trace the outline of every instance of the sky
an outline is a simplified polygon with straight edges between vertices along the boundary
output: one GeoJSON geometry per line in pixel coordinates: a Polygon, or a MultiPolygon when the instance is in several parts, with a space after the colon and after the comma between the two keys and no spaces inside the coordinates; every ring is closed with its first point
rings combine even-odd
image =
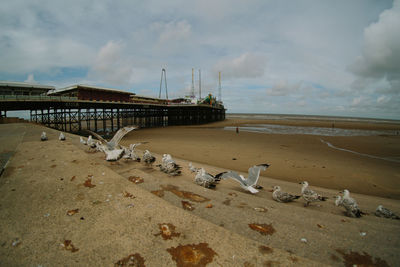
{"type": "MultiPolygon", "coordinates": [[[[0,6],[0,80],[39,83],[60,88],[75,84],[86,84],[125,90],[144,96],[159,97],[161,70],[166,69],[169,99],[190,95],[192,84],[192,67],[195,73],[195,92],[199,96],[199,70],[201,70],[201,87],[202,97],[209,93],[218,96],[218,72],[221,72],[222,100],[229,113],[264,113],[320,115],[400,119],[400,0],[337,0],[255,1],[224,0],[178,1],[153,0],[145,1],[116,0],[104,1],[73,0],[67,1],[41,0],[36,1],[4,0],[0,6]]],[[[165,89],[160,96],[165,97],[165,89]]]]}

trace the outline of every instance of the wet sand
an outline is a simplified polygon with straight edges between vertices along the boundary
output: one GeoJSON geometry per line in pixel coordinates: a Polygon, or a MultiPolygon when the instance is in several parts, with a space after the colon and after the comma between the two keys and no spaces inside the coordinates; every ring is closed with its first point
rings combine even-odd
{"type": "MultiPolygon", "coordinates": [[[[146,149],[161,154],[167,153],[182,159],[220,167],[225,169],[246,172],[249,167],[256,164],[265,163],[272,164],[266,175],[271,178],[293,182],[307,181],[313,185],[339,190],[348,189],[353,192],[383,197],[400,199],[400,161],[400,144],[400,136],[393,135],[373,136],[345,136],[285,135],[243,132],[239,130],[239,135],[234,131],[221,130],[225,126],[239,126],[243,124],[260,123],[279,123],[275,121],[263,121],[239,119],[229,119],[224,121],[200,126],[186,126],[146,129],[141,129],[130,134],[121,142],[126,145],[140,141],[148,141],[148,144],[143,145],[138,149],[146,149]],[[321,139],[337,147],[376,157],[390,159],[385,160],[355,154],[335,149],[322,142],[321,139]]],[[[370,129],[400,130],[400,125],[392,124],[368,124],[341,122],[338,126],[354,129],[370,129]]],[[[330,122],[302,121],[283,121],[288,125],[315,126],[321,127],[330,126],[330,122]]]]}

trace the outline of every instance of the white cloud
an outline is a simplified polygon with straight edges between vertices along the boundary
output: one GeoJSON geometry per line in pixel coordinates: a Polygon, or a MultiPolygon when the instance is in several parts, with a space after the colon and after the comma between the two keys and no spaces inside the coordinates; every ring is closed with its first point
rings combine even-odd
{"type": "Polygon", "coordinates": [[[286,96],[291,94],[295,94],[299,91],[301,84],[301,82],[290,84],[285,80],[281,80],[277,82],[276,82],[272,88],[267,89],[267,95],[272,96],[286,96]]]}
{"type": "Polygon", "coordinates": [[[266,62],[267,60],[265,55],[255,53],[247,52],[238,57],[231,59],[223,59],[217,62],[213,67],[214,73],[222,72],[223,77],[227,79],[250,78],[254,78],[261,77],[264,75],[266,68],[266,62]]]}
{"type": "Polygon", "coordinates": [[[152,24],[151,28],[159,33],[159,43],[164,44],[171,41],[174,42],[178,42],[189,38],[191,34],[191,25],[185,20],[181,20],[183,21],[174,21],[166,23],[157,22],[152,24]]]}

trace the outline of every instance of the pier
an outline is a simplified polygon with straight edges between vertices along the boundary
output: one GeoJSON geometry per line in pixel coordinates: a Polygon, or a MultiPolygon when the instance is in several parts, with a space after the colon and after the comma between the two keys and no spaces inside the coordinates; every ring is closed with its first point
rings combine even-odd
{"type": "Polygon", "coordinates": [[[91,87],[73,86],[73,88],[68,88],[63,90],[45,95],[23,94],[6,94],[0,95],[0,117],[7,117],[7,112],[11,111],[24,110],[30,112],[30,121],[41,124],[51,128],[67,132],[75,133],[79,133],[87,129],[97,132],[113,132],[124,126],[131,125],[137,125],[141,127],[160,127],[176,125],[189,125],[202,124],[225,119],[225,109],[223,105],[196,104],[187,104],[171,103],[165,100],[153,98],[137,97],[127,92],[91,87]],[[126,97],[127,93],[131,96],[126,97]]]}

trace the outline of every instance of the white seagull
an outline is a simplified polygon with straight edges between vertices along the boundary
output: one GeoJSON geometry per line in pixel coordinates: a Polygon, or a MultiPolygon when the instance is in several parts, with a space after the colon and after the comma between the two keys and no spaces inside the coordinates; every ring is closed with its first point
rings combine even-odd
{"type": "Polygon", "coordinates": [[[394,213],[390,210],[386,208],[381,205],[379,205],[376,210],[375,213],[376,216],[400,220],[400,217],[394,213]]]}
{"type": "Polygon", "coordinates": [[[261,170],[265,171],[270,165],[268,164],[260,164],[249,168],[248,171],[248,178],[246,179],[241,175],[234,171],[230,171],[222,173],[221,178],[222,179],[232,178],[233,179],[240,183],[240,185],[242,188],[247,190],[254,194],[260,192],[255,188],[261,188],[263,187],[257,186],[257,183],[259,176],[261,170]]]}
{"type": "Polygon", "coordinates": [[[218,175],[214,176],[206,172],[204,168],[199,168],[195,177],[195,183],[206,188],[215,188],[216,186],[219,182],[221,178],[220,176],[224,173],[216,174],[218,175]]]}
{"type": "Polygon", "coordinates": [[[145,150],[142,158],[144,163],[147,165],[151,165],[155,162],[156,158],[147,150],[145,150]]]}
{"type": "Polygon", "coordinates": [[[129,148],[123,147],[124,151],[124,155],[123,158],[126,159],[130,159],[134,160],[138,162],[140,162],[141,159],[140,158],[136,153],[135,150],[136,147],[142,144],[145,144],[149,142],[138,142],[140,143],[130,144],[129,148]]]}
{"type": "Polygon", "coordinates": [[[59,136],[59,140],[61,141],[65,141],[66,140],[65,135],[61,132],[59,136]]]}
{"type": "Polygon", "coordinates": [[[181,173],[181,166],[178,165],[172,158],[170,154],[163,154],[162,161],[162,163],[156,166],[160,168],[160,170],[170,175],[175,176],[180,175],[181,173]]]}
{"type": "Polygon", "coordinates": [[[189,162],[189,168],[191,172],[196,173],[201,169],[199,168],[197,168],[193,166],[192,162],[189,162]]]}
{"type": "Polygon", "coordinates": [[[90,135],[91,142],[89,144],[89,138],[88,141],[88,145],[92,145],[93,143],[93,148],[98,147],[96,146],[100,146],[102,147],[98,149],[102,149],[106,155],[106,160],[109,161],[115,161],[121,158],[124,152],[124,150],[119,144],[119,143],[124,136],[131,131],[138,128],[139,127],[133,126],[129,126],[131,127],[126,127],[119,129],[110,141],[105,140],[105,139],[96,133],[88,130],[86,130],[95,136],[96,136],[101,143],[102,144],[98,145],[92,140],[90,135]]]}
{"type": "Polygon", "coordinates": [[[41,135],[41,141],[44,141],[48,140],[46,132],[43,131],[41,135]]]}
{"type": "Polygon", "coordinates": [[[346,210],[346,215],[349,217],[357,217],[357,218],[361,217],[361,216],[366,213],[361,212],[356,201],[354,198],[350,197],[350,192],[346,189],[344,190],[343,191],[343,197],[339,196],[336,196],[335,205],[344,207],[346,210]]]}
{"type": "Polygon", "coordinates": [[[80,137],[80,143],[85,144],[83,145],[87,145],[87,141],[82,138],[84,137],[80,137]]]}
{"type": "Polygon", "coordinates": [[[308,187],[308,183],[307,181],[300,182],[301,185],[302,183],[302,187],[301,191],[303,199],[307,202],[303,205],[306,207],[308,206],[310,202],[319,201],[326,201],[327,197],[324,197],[315,192],[308,187]]]}
{"type": "Polygon", "coordinates": [[[280,186],[274,186],[273,190],[272,197],[275,201],[284,203],[291,202],[296,199],[300,198],[300,196],[294,195],[284,192],[282,192],[280,186]]]}

